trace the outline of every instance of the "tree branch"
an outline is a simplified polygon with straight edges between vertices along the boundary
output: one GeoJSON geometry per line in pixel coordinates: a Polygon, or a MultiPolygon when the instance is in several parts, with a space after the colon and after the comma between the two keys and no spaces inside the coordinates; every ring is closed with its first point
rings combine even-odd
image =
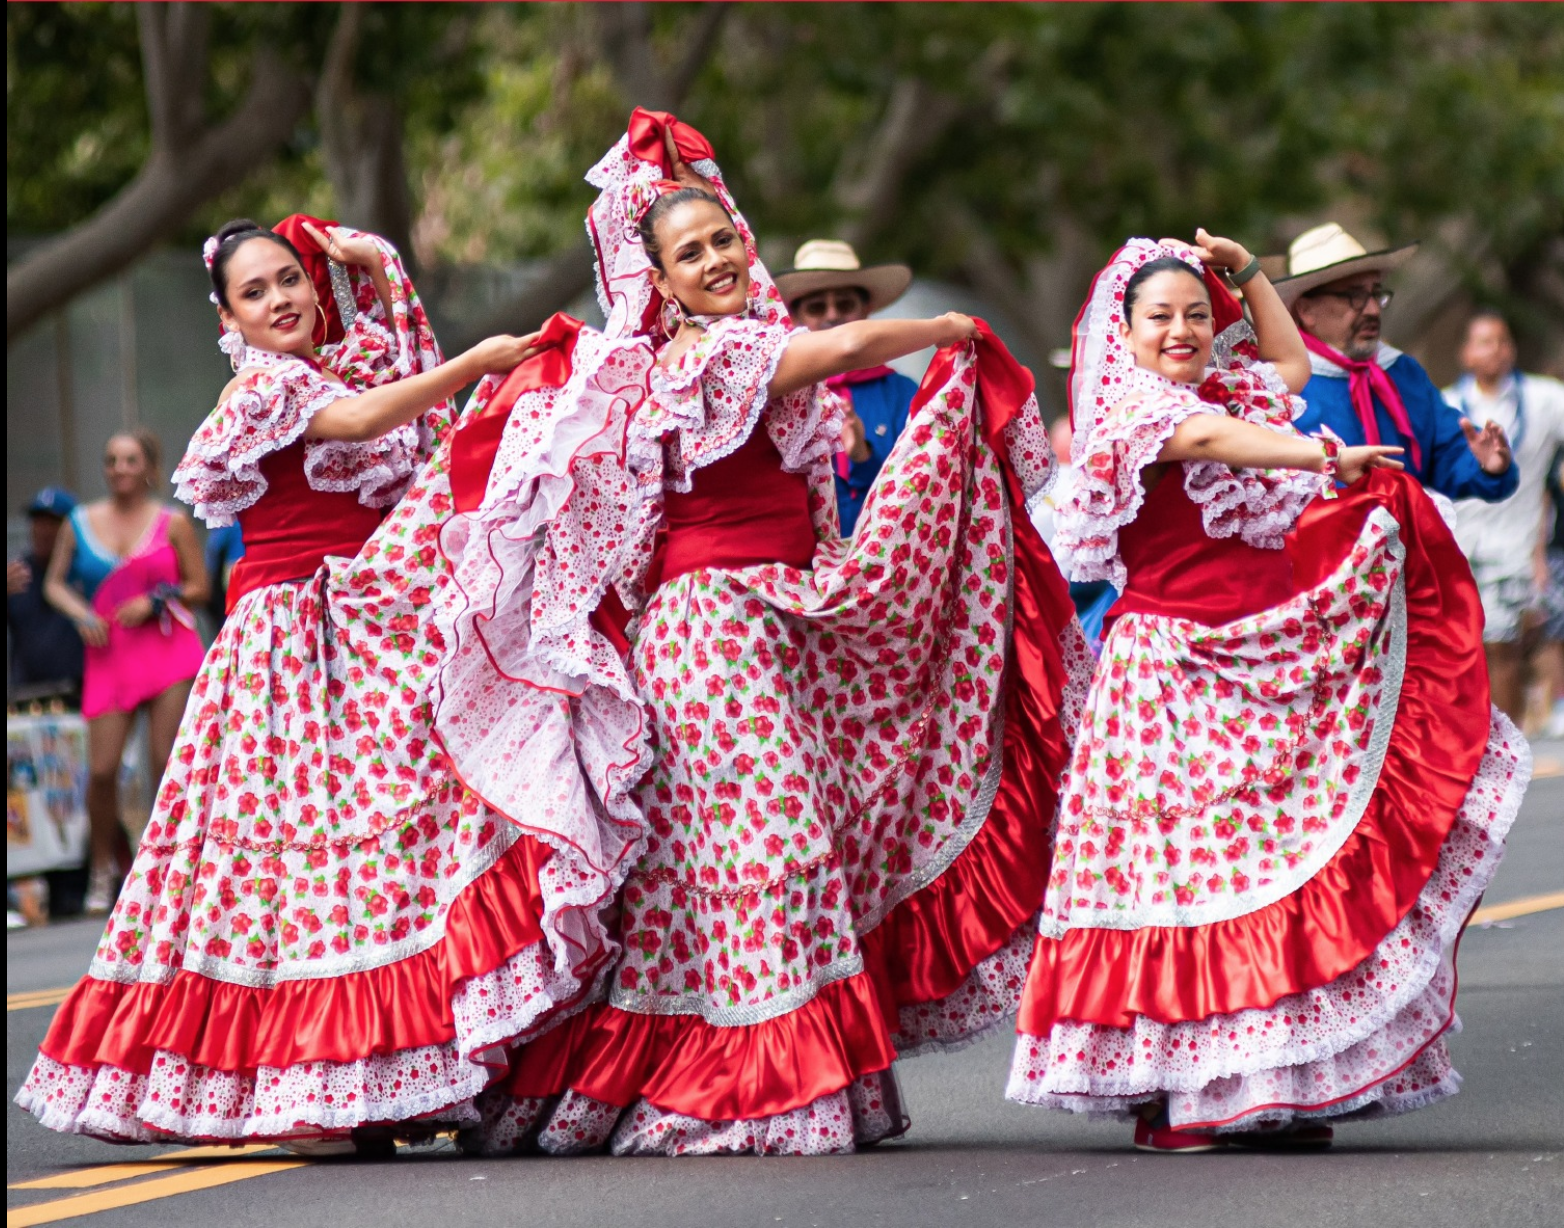
{"type": "Polygon", "coordinates": [[[382,95],[362,93],[357,89],[355,67],[362,38],[364,5],[343,3],[327,50],[316,91],[316,112],[322,143],[323,161],[336,198],[338,214],[346,224],[384,236],[396,246],[411,269],[414,260],[411,246],[412,206],[403,152],[403,125],[395,99],[382,95]]]}
{"type": "Polygon", "coordinates": [[[882,118],[861,159],[844,159],[832,189],[835,201],[848,218],[840,229],[843,238],[858,247],[868,242],[889,223],[899,200],[901,185],[916,160],[939,140],[957,117],[961,108],[952,98],[936,93],[920,79],[905,77],[895,83],[882,118]]]}
{"type": "Polygon", "coordinates": [[[448,353],[458,353],[486,337],[506,333],[520,335],[539,327],[548,317],[575,299],[593,285],[594,256],[590,246],[584,240],[544,261],[540,274],[517,294],[499,304],[471,325],[448,330],[451,335],[448,353]]]}
{"type": "Polygon", "coordinates": [[[127,267],[156,243],[172,235],[201,204],[243,181],[287,140],[308,105],[307,83],[265,48],[252,59],[249,90],[229,120],[168,143],[168,125],[183,122],[172,118],[175,97],[185,88],[198,95],[204,82],[181,81],[178,67],[204,63],[205,51],[194,46],[197,34],[204,40],[205,15],[178,19],[189,22],[174,39],[165,40],[157,9],[149,16],[139,12],[143,33],[153,33],[146,53],[148,102],[163,134],[155,130],[152,152],[134,179],[91,217],[7,269],[8,347],[28,327],[84,290],[127,267]]]}

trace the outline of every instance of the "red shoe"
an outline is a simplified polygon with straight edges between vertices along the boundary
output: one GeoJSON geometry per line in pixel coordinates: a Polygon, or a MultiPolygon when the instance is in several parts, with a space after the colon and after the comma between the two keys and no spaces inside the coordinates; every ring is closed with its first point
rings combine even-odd
{"type": "Polygon", "coordinates": [[[1226,1140],[1218,1134],[1174,1129],[1166,1127],[1156,1127],[1144,1119],[1139,1119],[1136,1124],[1134,1139],[1134,1149],[1147,1152],[1193,1154],[1219,1150],[1225,1148],[1226,1140]]]}

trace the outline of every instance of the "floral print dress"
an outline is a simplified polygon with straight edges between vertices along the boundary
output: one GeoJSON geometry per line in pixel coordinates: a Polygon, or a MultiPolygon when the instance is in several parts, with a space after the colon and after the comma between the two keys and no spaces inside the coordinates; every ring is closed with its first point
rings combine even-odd
{"type": "Polygon", "coordinates": [[[367,278],[359,279],[356,320],[320,363],[250,349],[238,362],[237,388],[200,428],[176,473],[179,495],[214,526],[236,517],[281,559],[308,559],[242,591],[199,673],[147,830],[88,973],[61,1007],[17,1101],[51,1128],[123,1141],[319,1138],[363,1124],[427,1116],[458,1123],[475,1119],[472,1100],[504,1065],[504,1045],[536,1030],[591,989],[606,951],[596,908],[612,891],[598,825],[585,815],[577,827],[498,812],[461,781],[432,723],[443,644],[431,617],[450,572],[436,540],[451,501],[446,465],[449,406],[365,444],[304,439],[311,416],[341,396],[439,364],[433,336],[393,249],[382,249],[395,298],[388,321],[367,278]],[[364,523],[343,554],[341,524],[364,523]]]}
{"type": "MultiPolygon", "coordinates": [[[[672,366],[658,365],[646,336],[579,337],[566,383],[515,401],[481,508],[452,520],[443,537],[457,566],[452,639],[487,646],[455,666],[478,729],[471,757],[559,762],[533,700],[498,677],[543,679],[547,663],[568,703],[614,716],[576,734],[632,748],[636,763],[622,778],[576,796],[641,816],[645,832],[619,897],[618,951],[605,1000],[520,1049],[509,1075],[483,1097],[484,1126],[466,1144],[491,1153],[532,1145],[558,1154],[610,1147],[617,1153],[839,1153],[906,1128],[891,1068],[897,1056],[963,1043],[999,1024],[1015,1009],[1044,882],[1057,782],[1091,662],[1061,578],[1021,510],[1053,471],[1029,379],[992,339],[940,354],[849,543],[837,531],[830,459],[840,440],[840,401],[822,386],[770,400],[766,388],[794,333],[753,253],[751,311],[715,321],[672,366]],[[810,562],[695,565],[664,580],[651,566],[667,503],[760,436],[772,464],[805,478],[816,542],[810,562]],[[602,617],[611,603],[630,615],[618,636],[602,617]]],[[[621,300],[647,283],[620,238],[658,173],[624,141],[593,172],[604,194],[594,212],[609,320],[642,320],[645,303],[621,300]]]]}
{"type": "MultiPolygon", "coordinates": [[[[1447,526],[1414,479],[1381,470],[1338,496],[1310,475],[1233,469],[1207,462],[1172,465],[1148,494],[1141,478],[1177,425],[1194,413],[1228,413],[1286,433],[1300,408],[1236,320],[1217,346],[1222,360],[1199,387],[1173,384],[1134,365],[1115,329],[1124,283],[1139,264],[1167,252],[1137,239],[1098,278],[1076,353],[1078,485],[1061,516],[1080,578],[1109,578],[1122,588],[1063,787],[1054,859],[1023,1000],[1008,1094],[1014,1100],[1082,1112],[1127,1113],[1164,1098],[1174,1128],[1245,1130],[1262,1123],[1407,1111],[1453,1093],[1458,1083],[1442,1038],[1454,1026],[1455,944],[1494,870],[1529,777],[1529,750],[1514,726],[1488,703],[1477,590],[1447,526]]],[[[1231,300],[1216,282],[1210,286],[1218,315],[1231,300]]]]}

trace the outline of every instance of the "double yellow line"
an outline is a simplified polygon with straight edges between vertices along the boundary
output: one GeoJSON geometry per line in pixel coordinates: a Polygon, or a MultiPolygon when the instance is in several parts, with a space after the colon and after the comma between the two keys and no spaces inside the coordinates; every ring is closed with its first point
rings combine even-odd
{"type": "Polygon", "coordinates": [[[8,994],[7,1007],[8,1012],[18,1010],[59,1005],[67,995],[72,987],[64,987],[8,994]]]}
{"type": "Polygon", "coordinates": [[[130,1206],[305,1166],[310,1162],[303,1159],[251,1159],[245,1158],[277,1150],[272,1144],[233,1147],[219,1146],[185,1148],[151,1159],[69,1171],[48,1177],[7,1185],[10,1191],[87,1189],[92,1191],[7,1210],[7,1228],[26,1228],[130,1206]]]}

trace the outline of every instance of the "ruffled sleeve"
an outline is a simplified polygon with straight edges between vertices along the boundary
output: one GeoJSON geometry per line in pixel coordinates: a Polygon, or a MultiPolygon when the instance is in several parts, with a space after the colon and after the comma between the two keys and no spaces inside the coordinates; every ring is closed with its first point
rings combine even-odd
{"type": "MultiPolygon", "coordinates": [[[[1118,549],[1118,531],[1135,519],[1146,496],[1139,471],[1152,462],[1180,423],[1200,413],[1227,415],[1288,435],[1296,433],[1290,422],[1301,406],[1269,363],[1255,363],[1210,371],[1198,389],[1155,378],[1139,380],[1140,387],[1075,441],[1075,482],[1069,498],[1058,510],[1060,552],[1071,557],[1071,580],[1105,579],[1122,589],[1127,578],[1118,549]]],[[[1322,490],[1319,476],[1296,470],[1234,469],[1218,462],[1185,462],[1182,466],[1186,493],[1202,512],[1203,528],[1214,540],[1237,535],[1253,547],[1279,549],[1300,512],[1322,490]]]]}
{"type": "Polygon", "coordinates": [[[740,447],[764,416],[767,429],[782,458],[784,470],[804,473],[829,459],[839,445],[845,406],[840,398],[822,385],[813,385],[769,402],[767,390],[789,341],[806,330],[736,316],[719,320],[668,369],[653,368],[653,395],[632,426],[631,455],[646,466],[661,464],[666,488],[688,492],[694,471],[726,456],[740,447]]]}
{"type": "Polygon", "coordinates": [[[305,362],[296,360],[242,373],[236,390],[208,416],[196,433],[173,476],[176,498],[192,507],[196,515],[212,528],[232,524],[235,514],[254,505],[268,486],[259,469],[260,460],[299,441],[315,413],[351,391],[322,377],[305,362]]]}
{"type": "Polygon", "coordinates": [[[1200,399],[1192,388],[1185,391],[1170,386],[1163,390],[1133,394],[1108,411],[1088,434],[1079,432],[1073,448],[1074,483],[1068,499],[1058,509],[1058,535],[1060,551],[1072,559],[1072,580],[1107,580],[1122,589],[1127,577],[1118,550],[1118,530],[1134,521],[1146,496],[1140,470],[1155,461],[1163,445],[1181,422],[1196,414],[1223,412],[1200,399]]]}
{"type": "MultiPolygon", "coordinates": [[[[354,395],[353,389],[326,378],[303,361],[296,359],[241,373],[238,387],[200,426],[173,476],[176,497],[193,508],[198,517],[213,528],[233,523],[235,515],[254,505],[268,489],[259,462],[302,439],[314,415],[336,400],[354,395]]],[[[433,444],[422,423],[412,423],[370,441],[304,440],[303,463],[309,487],[320,492],[357,492],[360,503],[370,507],[390,507],[402,496],[433,444]]]]}
{"type": "MultiPolygon", "coordinates": [[[[376,246],[391,292],[391,314],[389,319],[372,279],[359,268],[339,268],[333,277],[346,276],[355,312],[342,340],[322,352],[322,360],[354,390],[361,391],[439,367],[444,359],[420,299],[395,247],[376,235],[357,234],[376,246]]],[[[422,461],[427,459],[456,417],[454,404],[447,399],[434,406],[409,427],[399,429],[408,432],[407,441],[422,461]]]]}

